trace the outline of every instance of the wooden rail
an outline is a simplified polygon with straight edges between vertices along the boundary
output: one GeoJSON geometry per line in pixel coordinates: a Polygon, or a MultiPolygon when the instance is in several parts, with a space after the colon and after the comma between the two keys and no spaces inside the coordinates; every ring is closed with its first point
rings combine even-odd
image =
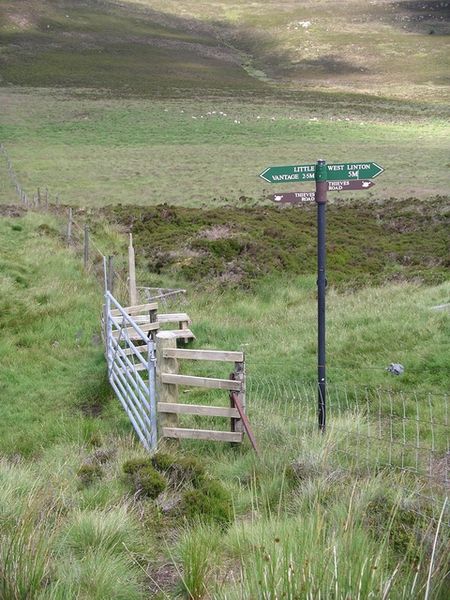
{"type": "Polygon", "coordinates": [[[158,402],[157,407],[158,411],[163,413],[188,414],[202,416],[212,416],[232,418],[241,418],[238,410],[233,408],[199,405],[158,402]]]}
{"type": "Polygon", "coordinates": [[[219,389],[237,391],[241,391],[241,383],[238,381],[192,376],[162,373],[161,378],[162,383],[205,388],[214,389],[219,389]]]}
{"type": "Polygon", "coordinates": [[[180,439],[193,439],[213,441],[218,441],[236,443],[242,443],[243,434],[240,432],[232,432],[212,430],[191,429],[183,428],[175,428],[163,427],[163,435],[164,437],[180,439]]]}
{"type": "Polygon", "coordinates": [[[243,352],[227,351],[203,350],[177,349],[166,349],[162,352],[165,358],[211,361],[230,362],[244,362],[244,356],[243,352]]]}

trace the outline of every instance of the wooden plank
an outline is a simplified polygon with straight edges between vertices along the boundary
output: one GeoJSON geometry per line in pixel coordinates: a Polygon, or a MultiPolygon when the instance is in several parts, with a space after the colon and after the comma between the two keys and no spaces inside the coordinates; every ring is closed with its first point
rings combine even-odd
{"type": "Polygon", "coordinates": [[[193,439],[215,441],[231,442],[236,443],[242,442],[243,434],[225,431],[204,430],[198,429],[190,429],[178,428],[162,427],[162,433],[164,437],[180,439],[193,439]]]}
{"type": "MultiPolygon", "coordinates": [[[[123,308],[123,311],[130,315],[130,316],[135,315],[152,310],[157,310],[159,304],[155,303],[148,303],[146,304],[132,306],[123,308]]],[[[120,316],[121,312],[117,309],[113,309],[111,312],[112,316],[120,316]]]]}
{"type": "Polygon", "coordinates": [[[184,375],[163,373],[161,375],[161,381],[166,384],[173,384],[177,385],[199,387],[213,389],[220,389],[237,391],[241,391],[241,382],[232,380],[201,377],[184,375]]]}
{"type": "Polygon", "coordinates": [[[170,331],[175,335],[177,339],[180,338],[192,339],[196,339],[194,334],[193,333],[190,329],[185,329],[183,330],[179,329],[177,330],[168,330],[170,331]]]}
{"type": "Polygon", "coordinates": [[[227,351],[203,350],[177,349],[164,349],[164,356],[168,358],[211,361],[236,362],[243,362],[244,358],[243,352],[227,351]]]}
{"type": "Polygon", "coordinates": [[[238,410],[233,408],[186,404],[179,404],[158,402],[157,406],[158,412],[166,413],[185,414],[189,414],[203,416],[212,416],[232,418],[240,418],[238,410]]]}
{"type": "MultiPolygon", "coordinates": [[[[125,339],[126,333],[130,339],[142,339],[133,327],[129,327],[127,328],[123,328],[120,330],[114,330],[112,333],[114,338],[117,339],[121,336],[121,339],[125,339]]],[[[147,332],[159,329],[159,323],[146,323],[139,326],[139,327],[144,333],[147,332]]]]}
{"type": "Polygon", "coordinates": [[[184,322],[191,323],[191,319],[189,317],[186,313],[159,313],[158,316],[158,320],[163,323],[172,322],[179,322],[183,321],[184,322]]]}

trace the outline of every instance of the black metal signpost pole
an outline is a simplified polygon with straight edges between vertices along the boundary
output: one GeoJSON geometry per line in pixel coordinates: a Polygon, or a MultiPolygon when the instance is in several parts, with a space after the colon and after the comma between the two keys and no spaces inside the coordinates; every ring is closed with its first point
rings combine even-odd
{"type": "Polygon", "coordinates": [[[316,164],[279,166],[268,167],[260,174],[261,178],[270,183],[295,182],[306,182],[311,180],[313,173],[316,184],[316,192],[299,192],[279,193],[272,196],[272,201],[280,203],[289,203],[298,205],[315,199],[317,206],[318,244],[318,275],[317,279],[318,297],[318,422],[319,430],[324,434],[326,427],[326,344],[325,297],[327,284],[326,277],[326,213],[327,191],[356,190],[364,190],[375,185],[371,180],[384,171],[381,166],[373,162],[340,163],[326,165],[325,160],[318,160],[316,164]]]}
{"type": "Polygon", "coordinates": [[[315,200],[317,204],[318,248],[318,276],[317,280],[318,296],[318,422],[319,430],[324,434],[326,427],[326,335],[325,312],[326,276],[326,214],[327,192],[328,187],[327,180],[327,170],[325,160],[319,160],[316,165],[315,170],[315,177],[316,185],[315,200]]]}

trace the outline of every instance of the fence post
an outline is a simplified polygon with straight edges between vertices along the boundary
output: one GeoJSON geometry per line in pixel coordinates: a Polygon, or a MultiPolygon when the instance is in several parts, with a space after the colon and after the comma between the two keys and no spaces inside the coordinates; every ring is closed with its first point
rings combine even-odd
{"type": "Polygon", "coordinates": [[[138,304],[137,293],[136,281],[135,262],[135,251],[134,251],[132,234],[130,232],[129,237],[128,257],[129,267],[129,298],[130,306],[135,306],[138,304]]]}
{"type": "MultiPolygon", "coordinates": [[[[150,323],[156,323],[157,321],[157,309],[153,309],[149,311],[149,317],[150,323]]],[[[157,330],[152,330],[151,333],[151,337],[153,341],[154,343],[156,339],[157,330]]],[[[176,348],[176,343],[175,346],[176,348]]]]}
{"type": "Polygon", "coordinates": [[[67,244],[69,245],[71,244],[72,234],[72,208],[70,207],[68,211],[68,215],[67,234],[67,244]]]}
{"type": "Polygon", "coordinates": [[[108,369],[108,378],[110,377],[111,361],[111,357],[110,338],[111,330],[109,321],[109,317],[111,310],[111,303],[107,291],[105,291],[104,300],[104,304],[103,308],[104,312],[104,333],[105,353],[108,369]]]}
{"type": "MultiPolygon", "coordinates": [[[[241,392],[235,392],[243,408],[244,412],[246,412],[246,401],[245,378],[245,356],[243,362],[236,362],[234,371],[232,375],[233,380],[241,382],[241,392]]],[[[241,419],[231,419],[231,431],[244,432],[244,426],[241,419]]],[[[232,408],[234,408],[233,394],[230,394],[231,403],[230,403],[232,408]]]]}
{"type": "Polygon", "coordinates": [[[89,260],[89,228],[87,224],[85,224],[84,227],[84,251],[83,255],[84,261],[84,268],[86,269],[88,268],[89,260]]]}
{"type": "MultiPolygon", "coordinates": [[[[177,359],[169,358],[164,358],[164,350],[168,348],[176,348],[176,335],[169,331],[160,331],[156,336],[156,363],[157,367],[156,374],[156,381],[157,397],[158,403],[178,403],[178,386],[174,384],[170,384],[162,383],[162,373],[170,373],[168,374],[178,373],[178,363],[177,359]]],[[[164,427],[178,427],[178,415],[170,413],[158,413],[160,423],[160,436],[164,427]]],[[[179,440],[171,439],[169,444],[179,446],[179,440]]]]}
{"type": "Polygon", "coordinates": [[[49,204],[49,197],[48,188],[46,188],[45,195],[46,209],[48,212],[49,204]]]}
{"type": "Polygon", "coordinates": [[[39,186],[37,189],[37,205],[40,209],[41,203],[41,194],[39,186]]]}
{"type": "Polygon", "coordinates": [[[114,257],[110,255],[109,255],[107,260],[108,264],[107,273],[107,288],[109,292],[113,295],[114,295],[114,257]]]}

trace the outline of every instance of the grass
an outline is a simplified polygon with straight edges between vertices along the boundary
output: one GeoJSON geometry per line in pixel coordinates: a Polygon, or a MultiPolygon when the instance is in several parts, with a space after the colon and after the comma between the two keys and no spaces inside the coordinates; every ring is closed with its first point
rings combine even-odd
{"type": "MultiPolygon", "coordinates": [[[[1,377],[7,392],[1,411],[3,459],[0,464],[0,518],[5,552],[2,569],[8,568],[4,598],[17,598],[25,587],[30,598],[129,598],[160,597],[215,598],[296,596],[308,598],[333,588],[336,599],[357,588],[378,595],[390,586],[392,598],[421,597],[431,572],[431,598],[445,598],[446,527],[436,530],[443,494],[439,483],[431,485],[432,502],[415,493],[423,485],[427,459],[438,460],[445,455],[444,407],[436,396],[444,390],[445,366],[439,367],[438,356],[445,356],[445,314],[429,308],[448,299],[448,286],[391,285],[383,288],[365,288],[352,294],[329,290],[329,353],[331,386],[329,432],[324,436],[316,435],[314,390],[301,382],[314,380],[314,287],[311,275],[287,281],[273,278],[261,280],[251,293],[229,290],[208,295],[192,290],[188,311],[193,318],[198,347],[245,348],[247,356],[249,415],[263,454],[259,459],[245,446],[236,450],[219,444],[186,442],[175,459],[163,452],[152,461],[170,485],[164,494],[175,501],[174,509],[168,501],[134,494],[122,465],[148,468],[149,459],[131,438],[129,424],[103,382],[103,361],[88,341],[97,326],[99,290],[80,270],[80,259],[66,249],[59,235],[63,223],[56,217],[30,213],[24,217],[1,220],[3,249],[2,282],[4,344],[18,349],[15,354],[3,347],[9,373],[18,373],[17,360],[21,363],[21,377],[1,377]],[[428,392],[433,394],[434,439],[423,423],[419,462],[388,442],[389,429],[376,441],[364,446],[367,400],[350,391],[363,380],[368,389],[390,387],[393,400],[422,410],[421,402],[428,392]],[[25,351],[37,354],[56,331],[69,347],[53,372],[47,355],[44,369],[33,359],[34,369],[25,351]],[[382,368],[394,358],[406,366],[404,378],[393,379],[382,368]],[[82,320],[88,336],[70,343],[74,321],[82,320]],[[401,455],[402,465],[415,464],[417,476],[397,474],[395,467],[401,455]],[[336,389],[348,391],[348,409],[336,410],[336,389]],[[102,399],[102,409],[88,416],[77,408],[102,399]],[[30,345],[25,349],[14,344],[25,322],[30,345]],[[30,522],[41,535],[28,536],[30,522]],[[38,310],[39,320],[25,321],[38,310]],[[437,538],[433,563],[430,549],[437,538]],[[196,460],[184,454],[194,451],[196,460]],[[226,503],[226,520],[221,518],[226,503]]],[[[221,401],[193,391],[182,401],[197,402],[221,401]]],[[[399,421],[398,435],[417,436],[416,426],[409,430],[408,421],[399,421]]],[[[372,397],[375,412],[379,410],[378,397],[372,397]]],[[[99,232],[107,239],[108,227],[99,232]]],[[[201,373],[189,365],[189,372],[201,373]]]]}
{"type": "Polygon", "coordinates": [[[26,217],[21,221],[4,219],[0,222],[1,234],[1,270],[2,308],[1,327],[4,334],[0,345],[2,397],[15,400],[4,407],[1,429],[1,451],[6,454],[33,454],[53,443],[59,443],[63,440],[94,440],[102,435],[103,423],[112,422],[119,416],[118,426],[120,431],[120,411],[116,411],[111,403],[111,392],[105,382],[98,318],[100,303],[97,288],[87,281],[78,295],[81,271],[69,254],[55,256],[55,250],[60,248],[58,224],[46,217],[34,219],[26,217]],[[104,420],[98,422],[86,416],[103,411],[104,420]],[[43,230],[52,232],[47,244],[42,244],[43,230]],[[21,428],[14,426],[20,421],[21,428]]]}
{"type": "MultiPolygon", "coordinates": [[[[437,115],[424,122],[421,110],[411,107],[412,115],[391,114],[375,104],[366,108],[348,101],[343,109],[335,105],[336,96],[312,98],[302,94],[298,99],[269,98],[260,102],[220,98],[172,100],[154,100],[150,106],[146,100],[72,98],[65,93],[31,92],[27,94],[1,90],[3,109],[0,137],[8,150],[22,186],[32,195],[38,186],[49,189],[52,201],[58,193],[61,202],[92,207],[113,204],[153,205],[164,202],[169,204],[208,207],[229,204],[241,207],[251,203],[271,205],[267,197],[272,193],[290,191],[278,185],[270,186],[257,176],[269,165],[315,162],[318,157],[324,156],[329,162],[347,160],[374,160],[386,169],[377,179],[372,197],[379,199],[413,197],[423,198],[438,194],[446,195],[448,166],[440,160],[447,147],[448,125],[437,115]]],[[[368,194],[360,192],[349,196],[363,203],[368,194]]],[[[342,196],[334,194],[338,203],[342,196]]]]}
{"type": "MultiPolygon", "coordinates": [[[[151,459],[136,442],[130,425],[108,385],[99,331],[101,293],[95,278],[99,265],[96,251],[88,276],[82,271],[77,238],[69,250],[63,241],[65,206],[51,214],[23,213],[17,206],[3,157],[0,161],[0,394],[0,596],[6,600],[126,600],[175,597],[197,599],[359,597],[440,600],[448,597],[448,397],[448,313],[432,309],[449,301],[446,229],[448,120],[445,46],[448,21],[443,3],[411,2],[279,3],[230,1],[140,0],[133,3],[9,0],[0,7],[0,137],[28,194],[49,187],[50,200],[77,206],[76,222],[90,222],[93,243],[115,256],[119,272],[125,262],[125,231],[134,230],[140,282],[159,286],[186,285],[195,347],[246,350],[248,413],[262,454],[257,458],[246,441],[241,447],[186,440],[176,452],[164,447],[151,459]],[[266,197],[275,191],[257,177],[267,165],[313,161],[321,155],[329,161],[371,159],[386,167],[372,194],[332,198],[329,206],[328,371],[328,429],[319,436],[316,421],[316,315],[314,210],[310,207],[278,211],[266,197]],[[405,374],[396,378],[385,369],[392,361],[404,364],[405,374]]],[[[180,402],[229,404],[227,394],[180,389],[180,402]]],[[[230,367],[182,363],[182,373],[228,377],[230,367]]],[[[214,419],[187,416],[180,424],[214,428],[214,419]]],[[[123,281],[116,292],[125,298],[123,281]]]]}
{"type": "Polygon", "coordinates": [[[18,12],[12,2],[4,2],[0,11],[0,32],[2,36],[2,70],[0,140],[6,144],[23,187],[32,195],[36,187],[49,187],[51,198],[82,206],[103,206],[112,203],[150,205],[161,203],[194,206],[242,205],[243,200],[268,205],[267,195],[285,189],[267,186],[257,175],[268,166],[296,161],[310,163],[323,156],[329,161],[375,160],[387,170],[376,182],[376,199],[415,197],[424,198],[447,193],[448,164],[441,162],[448,145],[448,113],[443,76],[446,67],[445,36],[449,24],[441,8],[430,5],[425,10],[411,3],[400,8],[389,2],[373,5],[357,0],[338,7],[323,5],[318,16],[314,2],[303,2],[300,16],[295,2],[285,2],[282,10],[263,3],[223,2],[198,7],[198,3],[145,1],[126,7],[110,2],[84,4],[66,0],[58,4],[26,0],[18,12]],[[247,74],[258,70],[269,73],[275,84],[269,84],[247,74]],[[289,25],[299,20],[312,21],[310,30],[289,25]],[[360,73],[359,60],[367,63],[368,73],[360,73]],[[428,27],[435,27],[437,35],[428,35],[428,27]]]}

